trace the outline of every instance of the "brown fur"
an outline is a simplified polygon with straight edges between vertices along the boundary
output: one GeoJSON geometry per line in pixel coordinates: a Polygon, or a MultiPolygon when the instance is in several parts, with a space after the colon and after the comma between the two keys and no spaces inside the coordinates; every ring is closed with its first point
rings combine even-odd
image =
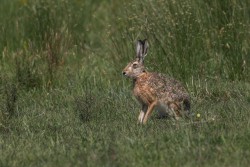
{"type": "Polygon", "coordinates": [[[138,118],[138,123],[146,123],[154,108],[157,108],[158,110],[162,110],[169,116],[171,116],[177,119],[183,115],[181,111],[184,110],[186,115],[190,109],[190,99],[189,95],[186,90],[179,81],[161,74],[148,72],[145,69],[143,61],[147,53],[142,50],[138,50],[141,48],[145,49],[147,52],[148,43],[146,46],[146,40],[142,41],[138,41],[137,50],[137,58],[133,61],[128,64],[123,71],[123,74],[133,79],[134,88],[133,89],[133,93],[142,106],[141,112],[138,118]]]}

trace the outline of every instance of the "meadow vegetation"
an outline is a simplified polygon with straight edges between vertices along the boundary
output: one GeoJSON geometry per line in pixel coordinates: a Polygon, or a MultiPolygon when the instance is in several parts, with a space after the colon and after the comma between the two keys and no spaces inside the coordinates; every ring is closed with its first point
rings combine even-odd
{"type": "Polygon", "coordinates": [[[244,0],[167,0],[128,0],[124,2],[109,0],[53,0],[0,0],[0,137],[0,166],[6,167],[37,166],[188,166],[249,166],[250,162],[250,63],[250,0],[244,0]],[[181,81],[189,91],[192,99],[192,117],[189,121],[184,119],[177,122],[169,119],[158,119],[154,114],[145,126],[136,124],[140,106],[131,94],[132,84],[130,79],[122,77],[122,70],[135,56],[135,40],[148,38],[150,47],[145,63],[148,70],[167,74],[181,81]]]}

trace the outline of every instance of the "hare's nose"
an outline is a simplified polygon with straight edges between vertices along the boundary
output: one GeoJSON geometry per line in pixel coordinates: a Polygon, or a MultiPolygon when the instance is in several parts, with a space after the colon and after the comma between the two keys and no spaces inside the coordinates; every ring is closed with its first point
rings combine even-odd
{"type": "Polygon", "coordinates": [[[124,75],[126,75],[126,72],[124,71],[121,73],[124,75]]]}

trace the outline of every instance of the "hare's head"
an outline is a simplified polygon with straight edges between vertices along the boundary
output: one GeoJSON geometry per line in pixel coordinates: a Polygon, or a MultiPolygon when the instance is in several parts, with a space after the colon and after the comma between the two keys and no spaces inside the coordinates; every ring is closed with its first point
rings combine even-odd
{"type": "Polygon", "coordinates": [[[144,59],[147,54],[148,46],[149,46],[147,40],[146,39],[142,40],[138,40],[137,42],[136,49],[136,59],[128,64],[124,69],[122,74],[128,77],[135,78],[137,77],[144,72],[145,72],[144,61],[144,59]]]}

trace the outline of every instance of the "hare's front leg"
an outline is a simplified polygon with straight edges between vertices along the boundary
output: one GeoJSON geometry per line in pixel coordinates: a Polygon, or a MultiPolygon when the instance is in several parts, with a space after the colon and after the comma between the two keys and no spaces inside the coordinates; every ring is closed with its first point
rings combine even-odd
{"type": "Polygon", "coordinates": [[[138,117],[138,123],[137,121],[138,124],[143,122],[144,117],[147,111],[148,107],[147,105],[142,105],[142,108],[138,117]]]}
{"type": "Polygon", "coordinates": [[[152,103],[151,103],[148,108],[145,116],[143,120],[143,124],[145,124],[146,123],[154,108],[157,103],[157,101],[156,101],[152,103]]]}

